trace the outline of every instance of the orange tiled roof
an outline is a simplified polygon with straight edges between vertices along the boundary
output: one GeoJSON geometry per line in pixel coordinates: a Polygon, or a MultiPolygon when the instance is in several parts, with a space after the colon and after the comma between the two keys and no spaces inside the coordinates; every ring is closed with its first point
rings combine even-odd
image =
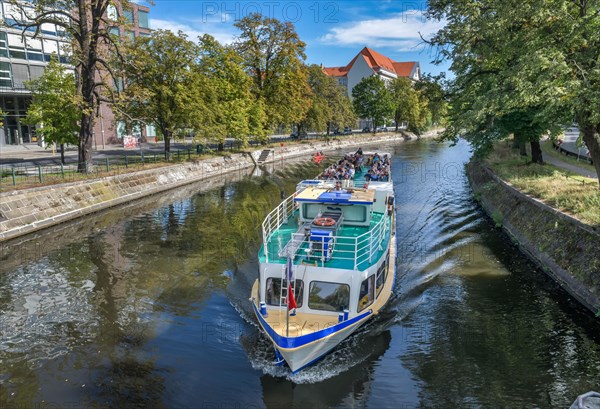
{"type": "Polygon", "coordinates": [[[346,76],[348,72],[352,67],[359,56],[363,56],[370,68],[376,71],[383,70],[390,72],[402,77],[409,77],[414,67],[418,63],[414,62],[397,62],[392,60],[388,57],[367,47],[365,47],[357,54],[347,66],[343,67],[327,67],[323,68],[324,72],[328,75],[336,77],[342,76],[346,76]]]}
{"type": "Polygon", "coordinates": [[[327,75],[335,77],[343,76],[347,74],[347,70],[344,69],[347,67],[324,67],[323,70],[327,75]]]}

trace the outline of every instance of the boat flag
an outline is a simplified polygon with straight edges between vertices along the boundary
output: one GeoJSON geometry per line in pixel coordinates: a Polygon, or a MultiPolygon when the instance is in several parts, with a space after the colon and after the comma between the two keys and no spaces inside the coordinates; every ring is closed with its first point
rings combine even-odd
{"type": "Polygon", "coordinates": [[[288,257],[287,268],[288,290],[288,295],[287,299],[288,311],[293,309],[294,311],[290,314],[295,316],[295,309],[297,308],[297,304],[295,298],[293,289],[291,284],[293,279],[293,261],[291,257],[288,257]]]}

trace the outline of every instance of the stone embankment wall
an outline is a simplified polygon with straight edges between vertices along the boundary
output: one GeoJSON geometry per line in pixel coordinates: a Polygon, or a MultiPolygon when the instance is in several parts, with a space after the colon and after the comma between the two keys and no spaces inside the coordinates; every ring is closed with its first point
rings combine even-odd
{"type": "MultiPolygon", "coordinates": [[[[146,170],[125,174],[70,183],[5,192],[0,195],[0,242],[26,234],[114,206],[197,181],[215,178],[227,173],[253,167],[262,150],[244,153],[146,170]]],[[[356,146],[396,141],[404,139],[399,135],[385,135],[360,138],[349,138],[329,142],[284,145],[274,149],[265,163],[306,155],[311,155],[318,151],[342,150],[356,146]]]]}
{"type": "Polygon", "coordinates": [[[594,313],[600,312],[600,229],[592,227],[525,194],[511,186],[496,176],[491,170],[477,162],[473,162],[468,165],[468,176],[476,198],[485,210],[509,235],[530,258],[574,297],[594,313]]]}

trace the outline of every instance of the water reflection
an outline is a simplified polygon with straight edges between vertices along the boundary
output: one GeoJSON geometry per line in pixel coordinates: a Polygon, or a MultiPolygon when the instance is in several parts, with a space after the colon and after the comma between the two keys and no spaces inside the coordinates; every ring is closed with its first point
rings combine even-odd
{"type": "Polygon", "coordinates": [[[93,407],[204,407],[209,408],[274,407],[566,407],[580,393],[597,388],[600,372],[600,326],[597,320],[568,297],[558,286],[523,258],[515,247],[484,218],[473,199],[461,168],[470,155],[465,144],[454,148],[425,141],[376,148],[393,151],[396,190],[398,250],[395,298],[385,313],[314,366],[292,377],[286,369],[273,368],[273,348],[256,327],[247,297],[257,273],[256,249],[260,241],[260,222],[285,194],[291,193],[298,179],[314,176],[318,170],[314,164],[303,162],[264,167],[260,176],[235,175],[156,196],[2,245],[0,259],[0,406],[31,407],[46,405],[93,407]]]}

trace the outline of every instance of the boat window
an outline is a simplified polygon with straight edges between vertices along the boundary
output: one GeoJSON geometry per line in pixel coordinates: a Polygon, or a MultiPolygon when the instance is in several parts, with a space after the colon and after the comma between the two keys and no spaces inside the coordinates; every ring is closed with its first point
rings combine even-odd
{"type": "MultiPolygon", "coordinates": [[[[271,278],[267,278],[266,285],[266,294],[265,301],[267,305],[276,306],[280,306],[281,289],[281,278],[271,278]]],[[[298,308],[302,306],[303,296],[303,281],[296,279],[295,282],[295,286],[294,290],[296,303],[298,308]]],[[[285,300],[282,300],[281,303],[285,305],[285,300]]]]}
{"type": "Polygon", "coordinates": [[[386,260],[379,268],[377,272],[376,285],[376,293],[378,297],[383,288],[385,284],[385,282],[387,278],[387,273],[388,269],[387,268],[389,261],[389,253],[388,256],[386,260]]]}
{"type": "Polygon", "coordinates": [[[349,299],[350,287],[346,284],[325,282],[315,281],[311,281],[310,286],[308,305],[311,309],[329,311],[340,312],[349,307],[349,299]]]}
{"type": "Polygon", "coordinates": [[[372,304],[374,300],[374,287],[375,275],[372,275],[366,279],[361,284],[359,295],[358,308],[358,312],[360,312],[372,304]]]}
{"type": "Polygon", "coordinates": [[[303,214],[304,218],[308,219],[312,219],[316,217],[318,217],[317,216],[321,210],[321,206],[318,204],[314,204],[304,203],[303,206],[303,214]]]}
{"type": "Polygon", "coordinates": [[[360,205],[353,205],[351,206],[344,206],[343,213],[345,221],[352,222],[365,222],[367,219],[367,207],[360,205]]]}

